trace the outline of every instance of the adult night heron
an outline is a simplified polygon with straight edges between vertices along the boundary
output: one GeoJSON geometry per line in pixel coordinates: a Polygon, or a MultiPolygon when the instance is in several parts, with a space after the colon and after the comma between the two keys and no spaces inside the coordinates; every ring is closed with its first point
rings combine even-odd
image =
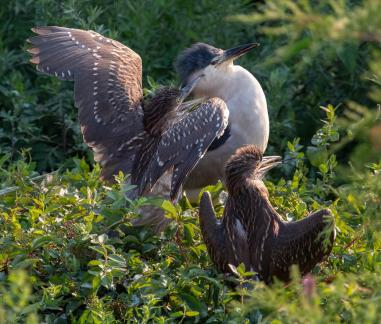
{"type": "Polygon", "coordinates": [[[269,122],[266,99],[260,84],[249,71],[238,65],[234,65],[234,60],[238,58],[257,46],[257,43],[242,45],[228,50],[224,50],[202,43],[197,43],[180,54],[175,64],[177,70],[184,85],[188,84],[191,80],[200,75],[206,75],[195,87],[192,93],[195,98],[210,97],[217,97],[222,99],[226,104],[229,110],[229,121],[228,126],[223,135],[211,145],[208,151],[189,176],[185,185],[188,197],[192,200],[196,200],[200,189],[205,186],[216,183],[219,179],[224,180],[224,171],[226,162],[236,149],[246,144],[255,144],[262,153],[266,150],[269,134],[269,122]]]}
{"type": "Polygon", "coordinates": [[[290,280],[290,268],[293,264],[298,265],[302,275],[307,273],[319,262],[328,256],[331,251],[335,235],[333,217],[330,211],[325,209],[311,214],[300,221],[286,222],[276,211],[270,203],[267,189],[262,180],[266,172],[279,163],[277,157],[262,157],[261,150],[254,146],[250,145],[240,148],[229,160],[226,167],[226,181],[229,194],[221,221],[217,220],[215,216],[210,194],[205,192],[201,199],[199,215],[202,234],[210,256],[213,261],[221,271],[229,272],[229,264],[236,266],[243,262],[247,270],[255,271],[261,279],[267,283],[271,282],[273,277],[286,281],[290,280]]]}
{"type": "Polygon", "coordinates": [[[220,136],[227,125],[228,111],[224,102],[217,98],[211,98],[198,105],[195,110],[193,103],[182,102],[204,76],[197,76],[180,90],[165,88],[159,91],[152,99],[144,100],[142,88],[142,65],[140,56],[129,48],[118,42],[104,37],[96,32],[60,27],[39,27],[32,30],[39,35],[28,40],[34,47],[28,50],[33,56],[30,62],[37,64],[38,70],[65,80],[74,81],[75,102],[79,110],[79,118],[84,140],[93,151],[95,160],[102,165],[102,178],[110,180],[120,171],[131,175],[131,182],[137,188],[130,194],[132,198],[148,193],[162,176],[169,173],[169,197],[175,201],[187,175],[202,156],[215,138],[220,136]]]}

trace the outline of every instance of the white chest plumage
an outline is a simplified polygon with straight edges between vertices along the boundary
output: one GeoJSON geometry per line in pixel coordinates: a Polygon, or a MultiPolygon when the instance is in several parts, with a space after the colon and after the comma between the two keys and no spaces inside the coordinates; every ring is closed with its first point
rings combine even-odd
{"type": "Polygon", "coordinates": [[[266,99],[263,90],[259,83],[251,73],[239,66],[235,66],[237,71],[233,88],[234,90],[230,97],[223,98],[227,105],[230,115],[231,138],[230,145],[233,150],[245,144],[256,144],[264,152],[267,146],[269,134],[269,122],[266,99]]]}
{"type": "Polygon", "coordinates": [[[267,146],[269,134],[269,122],[266,99],[263,90],[259,83],[251,73],[240,66],[231,65],[228,71],[224,70],[222,75],[215,75],[211,77],[220,78],[221,82],[216,87],[207,89],[196,92],[195,95],[200,97],[205,95],[218,97],[224,100],[229,110],[229,117],[230,135],[227,141],[215,150],[207,152],[189,176],[185,187],[190,198],[196,198],[198,190],[204,186],[216,183],[219,179],[224,180],[224,173],[225,163],[229,157],[233,154],[236,149],[246,144],[255,144],[264,152],[267,146]]]}

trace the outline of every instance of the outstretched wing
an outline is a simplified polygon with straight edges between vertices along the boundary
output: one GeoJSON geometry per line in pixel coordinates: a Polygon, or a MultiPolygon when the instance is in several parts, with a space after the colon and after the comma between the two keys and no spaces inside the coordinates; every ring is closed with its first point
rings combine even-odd
{"type": "Polygon", "coordinates": [[[138,185],[140,193],[146,190],[150,190],[163,173],[172,167],[173,169],[171,184],[171,191],[170,198],[175,201],[188,173],[194,168],[197,163],[203,156],[210,145],[216,137],[220,137],[227,125],[228,117],[228,110],[224,101],[218,98],[212,98],[203,103],[196,109],[191,112],[185,117],[171,127],[162,137],[157,147],[156,152],[150,162],[141,178],[133,182],[138,185]]]}
{"type": "Polygon", "coordinates": [[[302,275],[312,270],[315,265],[329,255],[332,249],[335,236],[332,213],[328,210],[324,209],[311,214],[303,219],[295,222],[288,223],[282,229],[277,237],[276,243],[271,254],[271,260],[273,275],[288,281],[289,269],[293,264],[297,264],[302,275]]]}
{"type": "Polygon", "coordinates": [[[38,70],[57,77],[63,80],[71,80],[75,82],[75,103],[79,110],[79,118],[84,140],[93,150],[95,160],[101,163],[103,178],[109,179],[120,170],[130,174],[135,152],[144,137],[141,102],[142,98],[142,65],[140,56],[129,48],[118,42],[104,37],[96,32],[60,27],[39,27],[32,29],[38,36],[32,37],[29,41],[34,47],[28,50],[33,56],[30,61],[37,65],[38,70]]]}
{"type": "Polygon", "coordinates": [[[220,222],[216,217],[213,206],[210,193],[208,192],[204,192],[201,198],[200,202],[199,213],[199,217],[200,227],[203,239],[208,251],[209,255],[212,260],[221,271],[228,272],[228,259],[225,235],[223,228],[220,222]]]}

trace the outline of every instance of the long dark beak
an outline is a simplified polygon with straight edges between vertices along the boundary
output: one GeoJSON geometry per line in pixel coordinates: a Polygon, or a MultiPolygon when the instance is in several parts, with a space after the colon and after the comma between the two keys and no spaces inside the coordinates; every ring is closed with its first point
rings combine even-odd
{"type": "Polygon", "coordinates": [[[261,45],[258,43],[248,43],[250,44],[246,44],[242,45],[226,50],[220,55],[214,58],[211,63],[214,64],[219,64],[223,63],[227,61],[234,60],[240,57],[248,52],[252,49],[261,45]]]}
{"type": "Polygon", "coordinates": [[[180,103],[184,101],[191,93],[197,84],[200,79],[204,77],[204,74],[200,74],[202,75],[198,76],[192,80],[186,85],[182,88],[180,90],[180,94],[179,101],[180,103]]]}
{"type": "Polygon", "coordinates": [[[270,170],[278,165],[282,163],[282,158],[279,156],[266,156],[262,158],[262,160],[259,165],[258,170],[259,175],[262,177],[270,170]]]}

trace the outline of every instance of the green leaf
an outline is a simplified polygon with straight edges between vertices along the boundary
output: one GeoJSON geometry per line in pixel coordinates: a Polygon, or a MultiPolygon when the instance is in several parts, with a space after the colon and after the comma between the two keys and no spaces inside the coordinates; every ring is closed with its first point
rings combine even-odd
{"type": "Polygon", "coordinates": [[[162,209],[168,213],[172,218],[176,218],[177,214],[177,210],[175,206],[169,201],[168,200],[164,200],[161,205],[162,209]]]}
{"type": "Polygon", "coordinates": [[[41,302],[37,302],[39,303],[36,303],[29,305],[22,309],[20,313],[21,315],[25,315],[29,313],[38,311],[41,307],[41,302]]]}
{"type": "Polygon", "coordinates": [[[101,264],[103,264],[103,262],[99,260],[92,260],[88,262],[88,266],[97,266],[101,264]]]}
{"type": "Polygon", "coordinates": [[[326,161],[327,161],[328,157],[328,152],[326,148],[324,147],[307,146],[307,156],[310,162],[313,166],[318,168],[318,167],[326,161]]]}
{"type": "Polygon", "coordinates": [[[12,265],[14,269],[21,269],[31,267],[29,266],[34,266],[39,260],[36,258],[29,258],[16,262],[12,262],[12,265]]]}
{"type": "Polygon", "coordinates": [[[100,277],[96,276],[95,276],[92,281],[92,286],[93,290],[97,290],[99,287],[101,283],[101,281],[100,277]]]}
{"type": "Polygon", "coordinates": [[[34,250],[48,243],[52,242],[52,238],[49,236],[41,236],[43,237],[39,237],[33,240],[31,245],[31,249],[34,250]]]}
{"type": "Polygon", "coordinates": [[[104,256],[106,253],[105,249],[103,247],[97,246],[89,246],[89,248],[104,256]]]}
{"type": "Polygon", "coordinates": [[[178,292],[178,294],[181,298],[182,300],[186,302],[187,306],[193,311],[197,311],[199,313],[203,316],[206,316],[207,312],[207,308],[205,304],[202,303],[196,298],[194,296],[184,292],[178,292]]]}
{"type": "Polygon", "coordinates": [[[188,244],[192,244],[193,242],[193,238],[195,235],[193,228],[193,224],[184,224],[184,233],[185,239],[188,244]]]}
{"type": "Polygon", "coordinates": [[[328,168],[327,164],[323,163],[324,164],[320,164],[319,167],[320,172],[323,172],[321,173],[326,174],[328,172],[328,168]]]}
{"type": "Polygon", "coordinates": [[[237,268],[237,272],[241,275],[239,276],[244,276],[246,272],[244,263],[240,263],[237,268]]]}
{"type": "Polygon", "coordinates": [[[112,254],[108,256],[108,259],[111,261],[113,261],[113,263],[121,266],[125,266],[126,265],[126,261],[125,258],[119,255],[115,254],[112,254]]]}
{"type": "Polygon", "coordinates": [[[170,317],[172,318],[176,318],[184,316],[184,313],[180,311],[172,313],[170,313],[170,317]]]}

